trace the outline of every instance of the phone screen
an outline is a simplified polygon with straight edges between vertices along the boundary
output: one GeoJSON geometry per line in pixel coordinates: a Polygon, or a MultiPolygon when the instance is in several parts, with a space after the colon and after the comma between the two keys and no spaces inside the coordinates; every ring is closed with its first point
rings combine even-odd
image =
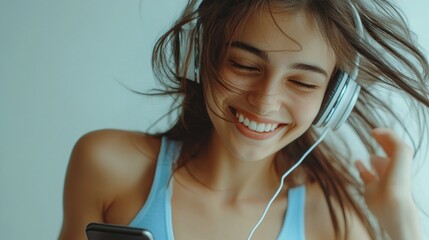
{"type": "Polygon", "coordinates": [[[144,229],[131,227],[123,226],[109,224],[93,223],[89,223],[86,228],[86,233],[89,240],[154,240],[153,236],[148,230],[144,229]]]}

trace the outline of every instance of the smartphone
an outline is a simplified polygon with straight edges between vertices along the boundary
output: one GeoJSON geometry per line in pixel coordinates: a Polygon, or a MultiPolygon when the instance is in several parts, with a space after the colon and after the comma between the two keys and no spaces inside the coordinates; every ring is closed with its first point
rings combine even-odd
{"type": "Polygon", "coordinates": [[[86,228],[86,232],[88,240],[154,240],[153,235],[146,229],[124,226],[108,224],[94,223],[89,223],[86,228]]]}

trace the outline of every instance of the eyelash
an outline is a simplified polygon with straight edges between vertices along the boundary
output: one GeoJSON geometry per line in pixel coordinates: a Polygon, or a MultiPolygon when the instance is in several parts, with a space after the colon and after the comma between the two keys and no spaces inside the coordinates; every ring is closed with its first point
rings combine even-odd
{"type": "Polygon", "coordinates": [[[315,89],[319,86],[315,85],[306,84],[296,80],[288,80],[295,85],[298,85],[296,86],[308,89],[315,89]]]}
{"type": "MultiPolygon", "coordinates": [[[[233,60],[229,60],[229,62],[231,66],[240,70],[246,71],[249,72],[254,72],[259,70],[258,68],[244,65],[240,64],[233,60]]],[[[301,82],[297,80],[292,80],[291,78],[290,82],[297,86],[301,88],[308,89],[310,90],[318,88],[318,86],[316,85],[306,84],[301,82]]]]}
{"type": "Polygon", "coordinates": [[[254,72],[259,70],[258,68],[244,65],[240,64],[233,60],[229,60],[230,65],[235,68],[246,71],[250,72],[254,72]]]}

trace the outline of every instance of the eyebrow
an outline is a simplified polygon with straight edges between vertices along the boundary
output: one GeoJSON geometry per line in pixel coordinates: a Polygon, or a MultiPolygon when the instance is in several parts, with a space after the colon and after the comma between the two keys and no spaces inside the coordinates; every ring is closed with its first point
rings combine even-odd
{"type": "MultiPolygon", "coordinates": [[[[243,42],[237,41],[235,41],[231,43],[231,47],[238,48],[245,51],[249,52],[261,58],[266,61],[268,61],[269,60],[267,52],[259,49],[249,44],[243,42]]],[[[296,63],[291,66],[292,70],[293,69],[308,71],[309,71],[321,74],[325,76],[325,77],[329,77],[326,71],[320,67],[313,65],[302,63],[296,63]]]]}
{"type": "Polygon", "coordinates": [[[231,43],[231,47],[233,47],[237,48],[250,52],[266,61],[268,61],[268,56],[267,52],[266,52],[248,44],[243,42],[237,41],[235,41],[231,43]]]}
{"type": "Polygon", "coordinates": [[[326,71],[321,68],[317,66],[308,64],[300,63],[296,63],[292,65],[292,69],[302,70],[307,71],[309,71],[321,74],[325,76],[326,77],[328,77],[328,75],[326,71]]]}

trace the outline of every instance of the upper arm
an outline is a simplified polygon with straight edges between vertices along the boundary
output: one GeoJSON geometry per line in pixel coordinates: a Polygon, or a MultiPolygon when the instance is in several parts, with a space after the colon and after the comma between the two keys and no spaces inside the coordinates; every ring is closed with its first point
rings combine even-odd
{"type": "Polygon", "coordinates": [[[85,135],[78,140],[72,152],[67,171],[65,180],[63,206],[63,224],[60,235],[60,239],[66,240],[71,239],[75,240],[86,239],[85,230],[85,226],[91,222],[105,222],[105,218],[106,212],[117,196],[129,186],[134,184],[141,179],[141,172],[145,172],[144,169],[151,165],[153,161],[155,152],[147,151],[144,146],[148,145],[144,140],[144,136],[140,135],[109,130],[103,130],[90,133],[85,135]],[[140,151],[139,146],[143,146],[143,151],[140,151]]]}

